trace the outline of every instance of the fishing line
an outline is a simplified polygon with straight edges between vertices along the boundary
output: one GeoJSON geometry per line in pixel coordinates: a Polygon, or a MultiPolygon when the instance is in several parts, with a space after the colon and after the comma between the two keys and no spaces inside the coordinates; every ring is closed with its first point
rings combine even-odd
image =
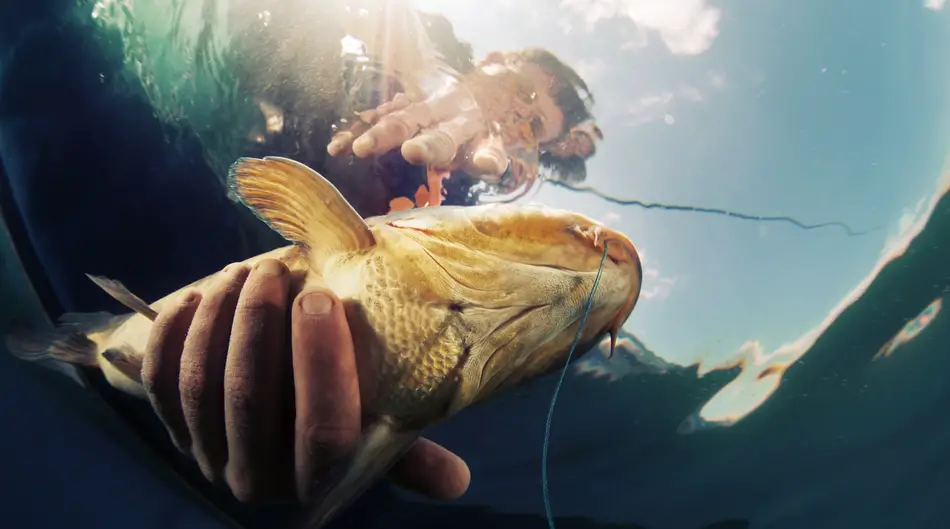
{"type": "Polygon", "coordinates": [[[565,363],[553,393],[547,416],[542,447],[542,488],[544,508],[549,529],[556,529],[549,494],[547,466],[549,450],[551,429],[554,411],[560,390],[564,382],[572,356],[579,342],[592,307],[594,296],[601,280],[608,251],[608,243],[605,239],[603,253],[597,273],[587,300],[584,313],[567,356],[565,363]]]}
{"type": "Polygon", "coordinates": [[[577,186],[561,181],[545,178],[545,182],[576,192],[592,194],[606,201],[623,206],[636,206],[646,209],[660,209],[668,211],[680,211],[720,215],[741,220],[747,220],[765,222],[785,222],[804,230],[811,230],[829,227],[838,227],[844,230],[847,236],[852,237],[863,236],[879,228],[874,228],[869,230],[855,231],[848,225],[838,221],[813,224],[806,224],[792,217],[786,216],[765,216],[746,214],[723,209],[659,203],[649,203],[636,200],[630,200],[620,199],[606,194],[590,186],[577,186]]]}

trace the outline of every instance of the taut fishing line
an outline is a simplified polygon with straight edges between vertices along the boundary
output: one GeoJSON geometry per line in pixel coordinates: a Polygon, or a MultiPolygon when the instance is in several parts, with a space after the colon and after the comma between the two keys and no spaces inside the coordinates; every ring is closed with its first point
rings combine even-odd
{"type": "Polygon", "coordinates": [[[551,429],[554,411],[560,390],[564,382],[572,356],[581,338],[588,317],[591,311],[594,297],[603,273],[605,263],[608,253],[608,243],[605,239],[603,253],[597,273],[587,300],[585,310],[570,348],[558,381],[555,387],[548,412],[545,428],[542,449],[542,488],[544,508],[549,529],[556,529],[550,500],[547,467],[551,429]]]}
{"type": "Polygon", "coordinates": [[[790,224],[804,230],[811,230],[829,227],[839,227],[850,237],[861,236],[881,228],[873,228],[869,230],[855,231],[848,225],[838,221],[813,224],[806,224],[793,217],[785,216],[765,216],[746,214],[723,209],[659,203],[649,203],[637,200],[631,200],[620,199],[606,194],[590,186],[578,186],[552,179],[545,179],[544,182],[576,192],[592,194],[602,199],[615,204],[626,206],[636,206],[645,209],[659,209],[669,211],[677,211],[714,214],[742,220],[748,220],[762,222],[782,222],[790,224]]]}

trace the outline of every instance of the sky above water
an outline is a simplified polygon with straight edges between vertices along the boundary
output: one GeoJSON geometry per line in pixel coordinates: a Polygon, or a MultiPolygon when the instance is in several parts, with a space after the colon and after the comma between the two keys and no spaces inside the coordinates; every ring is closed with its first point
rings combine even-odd
{"type": "MultiPolygon", "coordinates": [[[[589,166],[588,183],[606,193],[626,199],[721,208],[757,215],[788,215],[805,223],[844,222],[867,235],[851,237],[837,227],[806,231],[787,224],[751,222],[715,216],[617,206],[594,197],[546,186],[533,200],[585,213],[629,234],[644,256],[645,278],[641,301],[626,326],[664,359],[687,365],[702,359],[705,367],[743,356],[759,358],[816,330],[926,215],[947,157],[949,72],[939,50],[950,49],[950,8],[945,0],[751,2],[692,0],[562,0],[558,2],[499,0],[417,0],[419,7],[447,15],[460,38],[473,44],[477,59],[494,50],[539,46],[552,50],[585,76],[596,98],[595,113],[606,137],[589,166]]],[[[750,408],[757,389],[746,385],[734,406],[750,408]]]]}

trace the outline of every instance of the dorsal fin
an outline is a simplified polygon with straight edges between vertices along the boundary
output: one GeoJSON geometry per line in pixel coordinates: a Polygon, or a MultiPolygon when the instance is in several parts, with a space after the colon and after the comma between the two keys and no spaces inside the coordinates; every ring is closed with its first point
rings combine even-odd
{"type": "Polygon", "coordinates": [[[303,249],[314,264],[321,266],[326,256],[367,249],[375,245],[375,238],[364,221],[333,185],[321,175],[304,164],[283,157],[245,158],[237,159],[229,170],[229,182],[236,195],[264,221],[288,240],[303,249]]]}

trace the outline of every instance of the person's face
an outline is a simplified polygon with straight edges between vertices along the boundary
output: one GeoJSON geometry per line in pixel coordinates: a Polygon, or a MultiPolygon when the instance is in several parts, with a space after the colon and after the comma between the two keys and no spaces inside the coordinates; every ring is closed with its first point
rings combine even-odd
{"type": "Polygon", "coordinates": [[[590,135],[582,131],[575,130],[571,130],[568,135],[553,142],[547,150],[556,157],[561,158],[565,158],[575,156],[585,159],[589,158],[594,152],[594,144],[590,135]]]}
{"type": "Polygon", "coordinates": [[[564,116],[552,93],[555,82],[554,78],[538,66],[531,64],[527,64],[522,67],[522,73],[528,77],[534,85],[536,97],[535,101],[538,106],[539,112],[540,126],[538,139],[541,144],[548,143],[563,135],[564,131],[564,116]]]}
{"type": "MultiPolygon", "coordinates": [[[[540,123],[537,140],[541,144],[550,143],[567,133],[564,129],[565,120],[563,113],[557,104],[553,93],[555,82],[555,78],[536,65],[527,63],[516,66],[518,73],[528,79],[534,87],[535,102],[538,113],[537,117],[540,123]]],[[[488,55],[482,64],[493,64],[504,65],[509,68],[513,67],[506,60],[503,54],[495,52],[488,55]]]]}

